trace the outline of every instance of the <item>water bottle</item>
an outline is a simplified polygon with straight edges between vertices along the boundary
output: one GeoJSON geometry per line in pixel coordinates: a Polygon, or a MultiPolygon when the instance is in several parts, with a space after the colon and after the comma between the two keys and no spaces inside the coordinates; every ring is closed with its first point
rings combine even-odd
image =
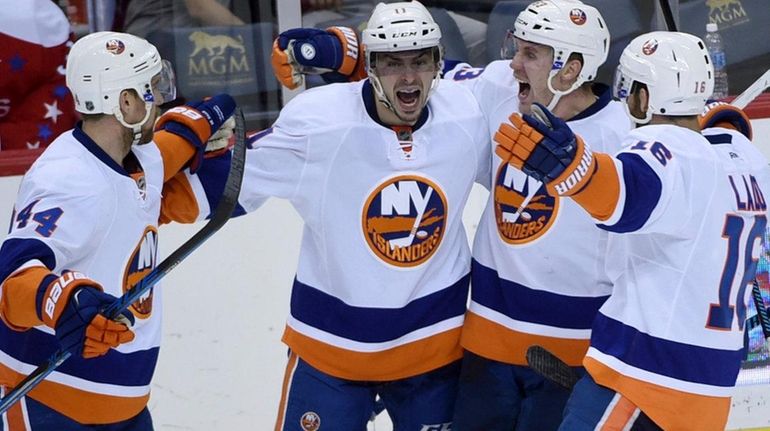
{"type": "Polygon", "coordinates": [[[704,39],[705,44],[707,48],[714,67],[715,80],[714,91],[711,99],[717,100],[722,99],[728,96],[728,80],[726,68],[726,60],[724,46],[716,23],[711,22],[706,25],[707,32],[704,39]]]}

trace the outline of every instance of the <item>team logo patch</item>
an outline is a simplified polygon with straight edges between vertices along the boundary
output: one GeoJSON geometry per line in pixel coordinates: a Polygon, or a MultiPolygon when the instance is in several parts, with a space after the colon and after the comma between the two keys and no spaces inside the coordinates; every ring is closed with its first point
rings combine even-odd
{"type": "MultiPolygon", "coordinates": [[[[157,252],[158,236],[157,229],[152,226],[147,226],[139,243],[135,248],[130,257],[124,274],[123,293],[125,293],[156,267],[157,261],[157,252]]],[[[152,312],[153,296],[153,287],[129,307],[136,318],[148,318],[152,312]]]]}
{"type": "Polygon", "coordinates": [[[362,214],[362,222],[363,232],[367,243],[376,256],[388,264],[400,267],[414,267],[427,261],[437,250],[445,233],[447,212],[447,202],[443,192],[436,184],[425,178],[414,175],[403,175],[386,180],[371,193],[364,206],[362,214]]]}
{"type": "Polygon", "coordinates": [[[656,39],[652,39],[645,42],[642,47],[642,52],[646,55],[651,55],[656,52],[659,43],[656,39]]]}
{"type": "Polygon", "coordinates": [[[107,51],[115,55],[118,55],[123,53],[125,49],[125,45],[121,40],[117,39],[111,39],[105,43],[105,47],[107,51]]]}
{"type": "Polygon", "coordinates": [[[505,163],[500,163],[494,187],[494,206],[496,222],[499,234],[502,240],[509,244],[524,244],[532,242],[543,235],[555,222],[559,206],[559,200],[546,192],[545,185],[530,177],[505,163]]]}
{"type": "Polygon", "coordinates": [[[300,50],[303,57],[307,60],[312,60],[316,55],[316,50],[313,45],[309,43],[304,43],[306,44],[301,45],[300,50]]]}
{"type": "Polygon", "coordinates": [[[301,418],[300,423],[302,430],[307,431],[315,431],[319,430],[321,421],[319,415],[314,412],[305,412],[301,418]]]}
{"type": "Polygon", "coordinates": [[[582,25],[586,23],[587,19],[587,17],[584,11],[578,8],[575,8],[570,11],[570,19],[574,24],[578,25],[582,25]]]}

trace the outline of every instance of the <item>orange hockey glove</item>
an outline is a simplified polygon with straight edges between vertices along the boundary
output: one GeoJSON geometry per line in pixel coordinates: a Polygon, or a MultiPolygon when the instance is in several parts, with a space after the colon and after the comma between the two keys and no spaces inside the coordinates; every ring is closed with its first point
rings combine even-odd
{"type": "Polygon", "coordinates": [[[40,317],[44,324],[54,329],[61,347],[85,358],[91,358],[106,354],[110,349],[134,340],[134,334],[127,326],[134,324],[134,317],[128,309],[120,315],[118,321],[108,320],[98,313],[118,298],[103,292],[100,285],[79,272],[66,272],[59,277],[52,275],[45,278],[40,288],[40,317]]]}
{"type": "Polygon", "coordinates": [[[716,101],[707,104],[704,109],[703,113],[699,117],[699,122],[702,129],[713,127],[722,127],[738,131],[752,141],[753,132],[751,122],[743,110],[733,105],[723,102],[716,101]]]}
{"type": "Polygon", "coordinates": [[[580,191],[588,182],[595,169],[593,153],[580,137],[575,135],[563,120],[553,115],[543,105],[533,104],[533,115],[512,114],[509,118],[512,124],[502,123],[494,137],[494,141],[498,144],[495,151],[501,158],[530,176],[546,184],[546,188],[551,195],[570,196],[580,191]]]}

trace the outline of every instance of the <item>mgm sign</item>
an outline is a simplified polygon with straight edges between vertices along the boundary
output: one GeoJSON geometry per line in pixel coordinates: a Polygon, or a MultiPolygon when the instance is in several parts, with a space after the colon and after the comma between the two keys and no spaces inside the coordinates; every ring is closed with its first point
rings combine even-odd
{"type": "Polygon", "coordinates": [[[717,23],[720,30],[740,24],[744,23],[749,21],[749,17],[744,8],[740,0],[706,0],[706,4],[709,8],[709,18],[710,22],[717,23]]]}
{"type": "Polygon", "coordinates": [[[199,96],[210,95],[212,86],[220,91],[227,91],[234,95],[252,92],[257,80],[253,68],[254,62],[254,50],[250,39],[245,42],[242,34],[231,35],[210,33],[202,31],[195,31],[189,34],[186,52],[187,62],[186,73],[180,76],[180,81],[184,81],[188,89],[200,94],[199,96]],[[244,90],[238,92],[240,86],[244,90]]]}

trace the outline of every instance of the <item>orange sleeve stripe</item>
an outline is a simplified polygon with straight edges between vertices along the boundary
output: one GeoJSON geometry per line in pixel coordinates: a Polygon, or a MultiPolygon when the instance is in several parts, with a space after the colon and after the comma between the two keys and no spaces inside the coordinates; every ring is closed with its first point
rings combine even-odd
{"type": "Polygon", "coordinates": [[[440,333],[433,336],[379,352],[358,352],[333,346],[308,337],[286,326],[282,339],[298,356],[311,365],[325,373],[339,378],[362,381],[385,381],[396,380],[421,374],[441,367],[461,358],[463,353],[459,343],[461,329],[457,328],[440,333]]]}
{"type": "Polygon", "coordinates": [[[163,191],[163,198],[161,204],[161,212],[159,220],[159,224],[164,224],[174,221],[181,223],[192,223],[196,221],[200,213],[198,203],[189,180],[184,172],[180,172],[175,176],[164,184],[163,191]]]}
{"type": "Polygon", "coordinates": [[[286,407],[287,403],[288,395],[290,388],[290,384],[293,378],[293,374],[296,368],[298,359],[296,353],[291,352],[288,360],[282,385],[281,399],[280,400],[278,414],[274,431],[280,431],[284,429],[286,407]]]}
{"type": "Polygon", "coordinates": [[[601,153],[594,153],[594,157],[596,165],[595,171],[588,184],[581,190],[571,197],[597,220],[606,221],[612,216],[618,203],[620,196],[620,179],[612,157],[607,154],[601,153]]]}
{"type": "Polygon", "coordinates": [[[2,294],[0,298],[0,315],[5,323],[12,329],[22,331],[43,324],[39,317],[36,302],[37,293],[41,283],[45,277],[52,274],[48,268],[41,266],[34,266],[25,269],[7,278],[3,285],[2,294]]]}
{"type": "Polygon", "coordinates": [[[194,147],[180,136],[161,130],[155,132],[153,139],[160,151],[162,157],[164,168],[164,183],[174,176],[183,169],[192,158],[196,152],[194,147]]]}
{"type": "Polygon", "coordinates": [[[462,347],[486,358],[509,364],[520,365],[527,365],[526,356],[526,349],[533,345],[539,345],[545,348],[571,366],[581,366],[589,345],[589,339],[569,339],[530,334],[513,330],[484,318],[472,312],[467,311],[461,341],[462,347]]]}
{"type": "Polygon", "coordinates": [[[617,399],[616,403],[610,407],[611,409],[605,420],[598,425],[601,425],[600,431],[604,431],[625,430],[631,421],[635,418],[635,414],[638,409],[631,401],[621,395],[616,395],[617,399]]]}
{"type": "MultiPolygon", "coordinates": [[[[6,411],[7,431],[31,431],[26,425],[26,421],[24,416],[24,412],[21,405],[26,401],[23,397],[21,400],[13,405],[6,411]]],[[[8,388],[3,387],[2,393],[4,397],[8,391],[8,388]]]]}
{"type": "MultiPolygon", "coordinates": [[[[137,397],[123,397],[100,394],[81,390],[45,379],[36,387],[29,392],[27,396],[34,399],[59,412],[81,423],[94,424],[107,424],[126,420],[138,415],[147,404],[150,394],[137,397]]],[[[16,372],[0,363],[0,382],[5,386],[14,387],[26,376],[16,372]]]]}
{"type": "Polygon", "coordinates": [[[659,426],[663,429],[674,430],[724,431],[730,407],[730,397],[720,397],[700,395],[681,391],[661,386],[623,375],[591,357],[586,357],[584,363],[585,367],[596,382],[621,394],[637,406],[659,426]]]}

